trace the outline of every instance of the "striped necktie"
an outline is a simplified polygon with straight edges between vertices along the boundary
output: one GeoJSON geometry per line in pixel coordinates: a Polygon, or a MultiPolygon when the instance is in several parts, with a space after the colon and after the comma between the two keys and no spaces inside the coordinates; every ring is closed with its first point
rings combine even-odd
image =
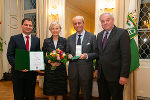
{"type": "Polygon", "coordinates": [[[104,49],[107,39],[108,32],[107,31],[103,39],[102,44],[103,49],[104,49]]]}

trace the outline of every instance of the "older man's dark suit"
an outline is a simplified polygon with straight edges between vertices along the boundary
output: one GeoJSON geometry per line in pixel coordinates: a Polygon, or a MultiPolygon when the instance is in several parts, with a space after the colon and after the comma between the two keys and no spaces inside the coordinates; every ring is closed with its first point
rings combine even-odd
{"type": "MultiPolygon", "coordinates": [[[[103,50],[102,45],[103,35],[104,31],[100,32],[97,37],[98,48],[99,52],[99,59],[97,62],[96,70],[97,68],[99,71],[99,77],[98,75],[99,80],[98,82],[100,86],[99,85],[100,100],[110,100],[102,97],[104,97],[109,95],[109,93],[105,93],[105,92],[103,89],[109,88],[102,85],[104,84],[104,85],[106,84],[111,87],[112,87],[110,90],[111,92],[111,96],[112,94],[114,98],[115,96],[119,97],[112,100],[122,100],[120,99],[122,95],[116,94],[115,93],[113,90],[114,90],[115,86],[110,83],[119,84],[119,80],[121,76],[122,77],[128,78],[129,73],[130,61],[131,58],[129,57],[131,56],[130,51],[130,41],[128,33],[126,30],[119,28],[118,29],[115,25],[111,32],[108,38],[105,46],[103,50]]],[[[120,85],[120,93],[123,89],[123,86],[120,85]]]]}
{"type": "MultiPolygon", "coordinates": [[[[96,37],[92,34],[86,31],[82,42],[82,53],[87,53],[88,57],[88,59],[74,61],[70,61],[69,63],[68,72],[70,87],[71,96],[71,100],[78,100],[78,94],[80,89],[80,87],[83,95],[83,100],[91,100],[92,81],[93,75],[93,59],[95,59],[97,54],[96,53],[97,50],[96,37]]],[[[67,52],[68,54],[72,54],[72,56],[75,56],[76,50],[76,34],[78,33],[76,33],[69,37],[68,36],[67,43],[67,52]]]]}
{"type": "MultiPolygon", "coordinates": [[[[11,36],[8,46],[7,53],[7,57],[9,62],[12,67],[12,79],[13,83],[14,99],[17,100],[24,100],[23,97],[27,97],[26,98],[25,100],[34,100],[34,96],[36,80],[37,72],[33,71],[24,72],[16,70],[15,69],[15,50],[18,49],[26,50],[26,47],[24,39],[22,34],[18,34],[18,35],[11,36]],[[25,94],[25,91],[29,91],[27,92],[25,94]]],[[[31,46],[30,51],[40,51],[40,42],[39,38],[36,37],[31,35],[31,46]]]]}

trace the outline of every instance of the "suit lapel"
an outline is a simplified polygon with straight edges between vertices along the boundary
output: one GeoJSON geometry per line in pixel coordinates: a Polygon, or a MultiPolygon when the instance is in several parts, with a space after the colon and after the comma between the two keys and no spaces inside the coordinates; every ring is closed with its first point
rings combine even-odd
{"type": "MultiPolygon", "coordinates": [[[[60,38],[58,36],[58,39],[57,44],[55,49],[59,48],[60,50],[59,46],[58,48],[60,42],[60,38]]],[[[54,43],[53,42],[53,44],[54,44],[54,43]]],[[[55,48],[55,45],[54,46],[55,48]]]]}
{"type": "MultiPolygon", "coordinates": [[[[103,34],[104,34],[104,31],[103,31],[100,33],[99,39],[100,41],[98,41],[100,45],[100,48],[102,48],[103,34]]],[[[101,49],[100,50],[101,50],[101,49]]]]}
{"type": "Polygon", "coordinates": [[[21,33],[20,35],[20,41],[19,41],[22,46],[23,46],[24,50],[26,50],[26,46],[23,35],[21,33]]]}
{"type": "Polygon", "coordinates": [[[31,42],[30,51],[32,51],[32,47],[34,44],[34,38],[31,34],[31,42]]]}
{"type": "Polygon", "coordinates": [[[111,32],[106,42],[104,49],[112,42],[112,39],[114,35],[116,32],[115,28],[116,29],[115,25],[111,32]]]}
{"type": "Polygon", "coordinates": [[[76,34],[78,33],[75,33],[72,38],[72,41],[69,42],[72,42],[73,49],[74,51],[73,52],[75,56],[76,52],[76,34]]]}
{"type": "Polygon", "coordinates": [[[89,37],[88,33],[85,31],[84,37],[82,43],[82,52],[84,52],[84,49],[87,43],[88,43],[89,37]]]}
{"type": "MultiPolygon", "coordinates": [[[[53,37],[51,35],[50,40],[50,42],[52,47],[51,48],[55,49],[54,40],[53,42],[53,37]]],[[[58,46],[59,39],[58,37],[58,41],[57,44],[58,46]]],[[[56,47],[57,49],[57,46],[56,47]]]]}

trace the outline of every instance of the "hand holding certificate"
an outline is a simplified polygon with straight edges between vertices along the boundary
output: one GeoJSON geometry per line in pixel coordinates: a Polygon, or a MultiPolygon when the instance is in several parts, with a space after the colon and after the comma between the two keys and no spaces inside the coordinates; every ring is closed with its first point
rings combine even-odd
{"type": "Polygon", "coordinates": [[[82,46],[80,45],[76,45],[76,56],[72,56],[72,54],[69,58],[70,61],[77,61],[80,57],[82,49],[82,46]]]}
{"type": "Polygon", "coordinates": [[[36,52],[32,51],[28,51],[24,50],[16,49],[15,62],[15,69],[18,70],[26,70],[24,69],[29,70],[44,70],[44,61],[43,52],[41,51],[34,51],[36,52]]]}
{"type": "Polygon", "coordinates": [[[44,63],[43,56],[43,52],[39,51],[37,52],[30,52],[30,70],[44,70],[44,63]]]}

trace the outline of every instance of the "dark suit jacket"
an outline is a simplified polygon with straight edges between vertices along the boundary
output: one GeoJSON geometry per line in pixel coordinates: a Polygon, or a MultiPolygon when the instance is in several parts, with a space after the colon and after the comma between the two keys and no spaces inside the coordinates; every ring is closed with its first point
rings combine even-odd
{"type": "MultiPolygon", "coordinates": [[[[9,63],[12,67],[12,70],[13,78],[31,78],[36,76],[37,74],[37,72],[31,71],[26,72],[26,73],[19,71],[15,70],[15,50],[18,49],[26,50],[26,47],[23,36],[22,34],[18,34],[18,35],[11,36],[8,46],[7,53],[7,58],[9,63]]],[[[31,46],[30,51],[40,51],[40,42],[39,38],[35,37],[36,36],[31,35],[31,46]]]]}
{"type": "MultiPolygon", "coordinates": [[[[86,31],[82,42],[82,54],[85,53],[87,53],[88,57],[88,59],[80,60],[79,60],[76,62],[71,62],[70,60],[69,65],[68,71],[69,79],[72,79],[76,77],[74,73],[76,73],[74,69],[75,67],[76,69],[78,65],[79,71],[80,72],[78,72],[83,79],[85,78],[86,79],[91,79],[93,74],[92,75],[93,67],[93,59],[96,59],[97,55],[96,52],[97,54],[97,47],[96,40],[96,36],[95,36],[92,34],[86,31]],[[81,69],[82,68],[84,69],[81,69]]],[[[72,56],[75,56],[76,50],[76,34],[78,33],[76,33],[74,34],[69,37],[68,36],[67,43],[67,47],[66,51],[68,54],[72,54],[72,56]]]]}
{"type": "MultiPolygon", "coordinates": [[[[46,39],[45,39],[43,44],[42,51],[44,52],[44,56],[46,56],[46,52],[47,54],[49,51],[49,53],[53,51],[54,49],[55,51],[54,41],[53,43],[53,38],[51,37],[46,39]]],[[[66,39],[62,37],[59,37],[58,40],[56,48],[58,48],[63,51],[65,52],[66,50],[66,39]]],[[[45,58],[44,60],[47,65],[48,63],[48,61],[46,57],[45,58]]]]}
{"type": "Polygon", "coordinates": [[[118,29],[115,25],[111,32],[109,37],[106,42],[104,49],[102,49],[102,43],[103,35],[104,31],[103,31],[99,33],[98,32],[97,39],[99,54],[99,60],[97,62],[96,68],[97,70],[98,68],[100,75],[102,70],[104,75],[107,81],[118,81],[120,77],[124,77],[128,78],[129,72],[130,63],[131,59],[130,46],[130,40],[128,32],[126,30],[119,28],[118,29]]]}

